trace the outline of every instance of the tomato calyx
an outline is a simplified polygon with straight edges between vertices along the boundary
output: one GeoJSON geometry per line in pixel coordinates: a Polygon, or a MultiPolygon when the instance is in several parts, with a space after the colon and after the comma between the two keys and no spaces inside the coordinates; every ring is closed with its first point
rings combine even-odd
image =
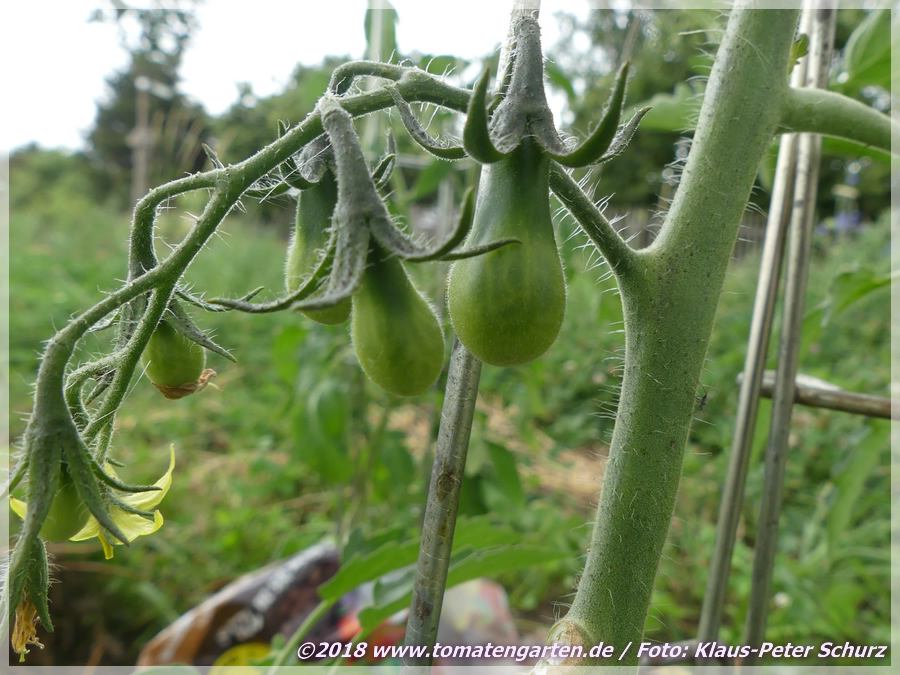
{"type": "Polygon", "coordinates": [[[515,47],[511,60],[509,82],[492,113],[487,103],[489,72],[485,71],[477,82],[469,103],[463,139],[466,152],[480,163],[489,164],[506,158],[527,138],[533,138],[552,159],[567,167],[580,167],[609,161],[623,152],[649,108],[639,109],[625,125],[619,126],[628,71],[627,62],[619,69],[610,98],[600,122],[588,138],[574,148],[568,148],[561,138],[553,122],[553,117],[546,98],[543,81],[543,58],[540,41],[540,27],[534,17],[520,17],[513,28],[515,47]]]}

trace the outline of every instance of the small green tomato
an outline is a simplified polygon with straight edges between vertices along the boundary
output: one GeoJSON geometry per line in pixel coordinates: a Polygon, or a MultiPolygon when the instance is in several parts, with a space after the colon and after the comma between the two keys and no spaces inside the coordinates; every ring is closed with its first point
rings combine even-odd
{"type": "Polygon", "coordinates": [[[148,378],[167,399],[179,399],[202,389],[215,374],[213,370],[205,369],[206,357],[204,349],[177,331],[169,322],[162,319],[154,332],[142,356],[148,378]]]}

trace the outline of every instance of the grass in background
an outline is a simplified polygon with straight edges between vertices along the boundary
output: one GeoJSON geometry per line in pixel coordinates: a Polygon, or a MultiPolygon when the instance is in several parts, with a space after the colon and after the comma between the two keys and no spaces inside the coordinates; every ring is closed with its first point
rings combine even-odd
{"type": "MultiPolygon", "coordinates": [[[[414,533],[427,479],[430,440],[441,395],[436,391],[413,401],[391,398],[366,383],[354,361],[346,327],[324,327],[291,313],[255,316],[195,312],[195,319],[239,358],[235,365],[211,354],[209,365],[220,372],[209,390],[176,402],[164,400],[145,378],[137,379],[119,418],[115,454],[128,465],[121,474],[137,483],[155,478],[165,466],[167,445],[174,442],[178,461],[173,488],[161,507],[167,523],[156,535],[139,540],[108,564],[90,543],[52,546],[63,582],[53,589],[58,628],[41,659],[58,663],[84,663],[93,644],[103,647],[102,663],[133,663],[140,646],[163,626],[232,578],[326,538],[404,523],[414,533]]],[[[611,282],[588,262],[567,243],[568,307],[561,338],[541,360],[515,369],[486,368],[461,506],[465,516],[493,512],[499,520],[571,553],[568,561],[505,575],[502,580],[524,625],[550,625],[557,601],[571,592],[580,565],[612,423],[621,357],[621,310],[611,282]]],[[[889,623],[888,572],[889,513],[887,424],[836,413],[796,408],[769,636],[794,642],[886,640],[889,623]]],[[[65,183],[29,197],[27,173],[13,174],[14,202],[11,216],[10,385],[12,443],[22,434],[41,343],[73,313],[91,305],[125,275],[127,216],[90,203],[65,183]]],[[[656,587],[647,638],[667,641],[692,637],[702,597],[729,445],[758,264],[754,257],[733,264],[721,304],[703,385],[709,396],[692,433],[673,528],[656,587]]],[[[852,238],[820,247],[813,262],[801,370],[852,390],[887,394],[889,327],[884,289],[838,312],[834,279],[888,272],[886,219],[852,238]]],[[[263,227],[237,214],[189,270],[188,281],[209,295],[238,295],[259,284],[279,292],[289,212],[286,208],[283,227],[263,227]]],[[[749,588],[752,547],[762,483],[760,456],[767,428],[768,404],[763,404],[736,556],[724,640],[739,641],[749,588]]],[[[176,242],[189,224],[174,208],[163,217],[159,232],[176,242]]],[[[110,333],[89,337],[86,353],[104,349],[110,333]]],[[[440,279],[424,280],[427,288],[441,288],[440,279]]]]}

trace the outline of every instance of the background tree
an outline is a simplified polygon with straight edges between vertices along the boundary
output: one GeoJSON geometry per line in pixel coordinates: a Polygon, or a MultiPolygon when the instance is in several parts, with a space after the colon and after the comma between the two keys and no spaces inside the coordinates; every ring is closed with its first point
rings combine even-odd
{"type": "Polygon", "coordinates": [[[130,55],[130,62],[124,70],[112,74],[108,79],[109,97],[98,104],[96,119],[88,137],[89,153],[96,163],[101,187],[114,192],[124,200],[130,195],[126,180],[131,179],[132,201],[154,184],[202,168],[205,158],[201,146],[209,134],[208,118],[202,106],[191,102],[178,89],[180,77],[178,72],[192,33],[198,27],[193,9],[197,0],[183,0],[163,6],[157,1],[150,7],[136,8],[118,0],[112,0],[110,10],[96,10],[90,19],[96,21],[112,21],[119,27],[121,43],[130,55]]]}

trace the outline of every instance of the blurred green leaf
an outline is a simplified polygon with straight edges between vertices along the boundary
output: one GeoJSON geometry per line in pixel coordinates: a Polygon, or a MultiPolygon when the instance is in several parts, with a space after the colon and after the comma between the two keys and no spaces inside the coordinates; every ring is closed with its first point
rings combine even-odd
{"type": "Polygon", "coordinates": [[[545,61],[545,74],[550,84],[559,89],[565,93],[570,104],[578,97],[571,79],[554,61],[545,61]]]}
{"type": "MultiPolygon", "coordinates": [[[[355,557],[347,561],[333,577],[318,588],[322,600],[335,599],[361,585],[414,563],[417,557],[419,541],[417,537],[412,540],[387,539],[382,535],[377,535],[379,541],[385,541],[383,545],[371,550],[358,538],[354,544],[355,557]]],[[[458,549],[493,547],[509,544],[522,538],[519,534],[505,527],[499,527],[488,517],[484,516],[470,519],[460,518],[457,523],[454,547],[458,549]]]]}
{"type": "MultiPolygon", "coordinates": [[[[559,549],[522,545],[486,550],[473,551],[451,562],[447,583],[448,588],[478,578],[493,578],[507,572],[557,561],[568,556],[569,554],[559,549]]],[[[371,631],[387,618],[399,611],[410,603],[414,574],[403,574],[396,579],[383,585],[379,596],[384,601],[361,610],[358,618],[364,631],[371,631]]]]}
{"type": "Polygon", "coordinates": [[[366,58],[373,60],[386,62],[397,56],[396,26],[398,21],[398,14],[391,4],[385,0],[370,0],[365,16],[366,58]]]}
{"type": "Polygon", "coordinates": [[[849,39],[844,51],[844,69],[839,79],[842,90],[857,91],[866,86],[874,85],[890,91],[891,83],[891,10],[873,10],[854,31],[849,39]]]}
{"type": "Polygon", "coordinates": [[[622,117],[627,120],[637,109],[648,106],[652,108],[642,120],[640,126],[640,131],[659,131],[680,133],[692,130],[696,122],[696,113],[698,109],[699,99],[690,86],[684,83],[678,83],[672,93],[660,93],[634,107],[622,117]]]}
{"type": "Polygon", "coordinates": [[[488,441],[487,444],[493,468],[497,486],[512,506],[523,506],[525,502],[525,497],[517,470],[516,456],[504,446],[496,442],[488,441]]]}
{"type": "Polygon", "coordinates": [[[854,268],[841,272],[832,280],[825,298],[822,303],[823,310],[822,321],[823,325],[829,323],[834,316],[840,314],[854,304],[863,300],[871,294],[883,289],[889,289],[893,275],[875,272],[869,266],[854,268]]]}
{"type": "Polygon", "coordinates": [[[412,190],[411,200],[417,200],[429,196],[435,192],[443,181],[453,170],[453,164],[449,161],[437,159],[433,159],[419,174],[412,190]]]}
{"type": "Polygon", "coordinates": [[[334,576],[318,588],[319,594],[323,600],[335,600],[363,584],[378,578],[383,575],[411,564],[415,561],[418,549],[418,541],[410,540],[403,541],[393,540],[386,543],[368,554],[355,557],[344,564],[334,576]]]}
{"type": "Polygon", "coordinates": [[[852,527],[857,515],[857,507],[868,480],[872,475],[889,448],[888,424],[869,425],[863,437],[854,439],[853,446],[845,464],[838,471],[834,481],[836,494],[830,509],[827,525],[827,542],[832,558],[845,540],[848,529],[852,527]]]}
{"type": "Polygon", "coordinates": [[[468,62],[464,59],[451,55],[423,55],[418,61],[418,66],[427,72],[437,75],[443,75],[449,72],[457,70],[465,66],[468,62]]]}
{"type": "Polygon", "coordinates": [[[275,371],[282,380],[293,385],[300,367],[299,348],[308,331],[304,324],[299,324],[283,327],[272,343],[271,350],[273,367],[275,371]]]}
{"type": "Polygon", "coordinates": [[[829,155],[854,158],[868,158],[876,162],[889,166],[890,164],[890,154],[879,149],[864,145],[845,139],[834,137],[826,136],[822,138],[822,151],[823,155],[829,155]]]}

